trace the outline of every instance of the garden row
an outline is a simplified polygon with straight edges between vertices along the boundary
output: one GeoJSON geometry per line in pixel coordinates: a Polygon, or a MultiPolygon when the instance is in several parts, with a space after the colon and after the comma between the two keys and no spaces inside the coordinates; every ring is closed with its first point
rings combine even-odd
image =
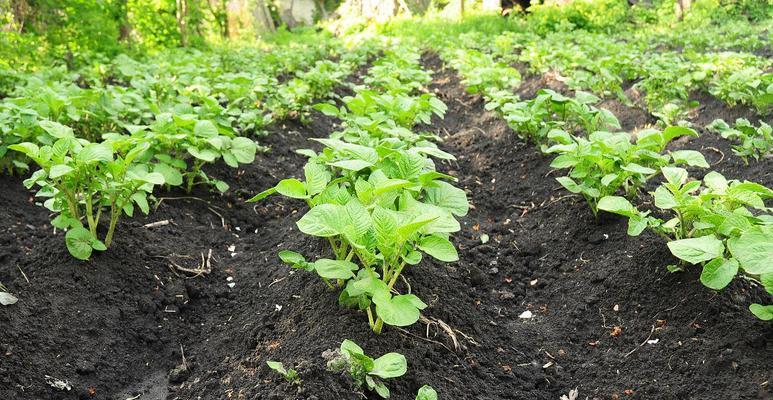
{"type": "MultiPolygon", "coordinates": [[[[443,117],[447,106],[434,95],[421,91],[431,80],[431,75],[420,66],[418,48],[397,44],[385,50],[385,55],[374,63],[353,96],[344,97],[340,107],[330,104],[318,104],[315,108],[342,121],[342,130],[332,132],[329,138],[313,139],[324,146],[318,153],[304,148],[297,152],[309,158],[304,168],[305,180],[287,178],[249,200],[259,201],[274,193],[305,201],[309,208],[296,224],[302,233],[328,239],[333,258],[319,258],[320,254],[306,255],[290,250],[282,250],[278,256],[293,268],[316,272],[330,289],[340,290],[339,305],[364,311],[373,333],[380,334],[386,325],[401,327],[416,324],[427,305],[414,294],[397,292],[397,285],[405,268],[418,265],[425,254],[444,262],[458,261],[457,251],[448,236],[461,229],[456,217],[467,215],[468,204],[465,192],[451,184],[455,178],[437,171],[433,159],[454,160],[453,156],[437,148],[438,136],[416,131],[417,124],[430,124],[433,116],[443,117]]],[[[401,376],[406,372],[407,362],[402,354],[390,353],[374,360],[364,355],[361,348],[348,340],[341,345],[342,358],[334,356],[327,365],[331,370],[347,370],[356,384],[375,391],[384,398],[389,397],[389,391],[381,380],[401,376]]],[[[282,364],[269,363],[290,381],[301,383],[294,370],[285,370],[282,364]]],[[[434,399],[437,395],[428,385],[420,390],[417,399],[434,399]]]]}
{"type": "Polygon", "coordinates": [[[230,187],[226,182],[208,176],[201,167],[220,161],[233,168],[253,162],[258,146],[252,137],[263,134],[263,128],[273,120],[305,118],[314,102],[335,95],[332,90],[376,52],[376,43],[359,44],[352,49],[345,42],[320,36],[323,45],[283,46],[272,49],[272,58],[262,51],[227,54],[180,53],[180,57],[141,63],[123,56],[116,58],[106,68],[80,74],[78,87],[62,69],[53,69],[22,77],[27,81],[0,103],[0,162],[9,173],[27,171],[31,160],[37,168],[24,183],[27,188],[39,187],[36,194],[55,215],[52,225],[65,231],[68,250],[75,258],[88,259],[93,250],[103,251],[110,246],[118,220],[123,215],[132,216],[137,208],[146,214],[151,210],[148,200],[156,187],[184,189],[188,193],[198,184],[225,192],[230,187]],[[109,219],[106,233],[100,238],[98,228],[103,216],[109,219]],[[322,58],[337,57],[337,62],[322,58]]]}
{"type": "MultiPolygon", "coordinates": [[[[570,26],[547,29],[532,19],[513,21],[508,27],[485,20],[458,26],[448,33],[431,24],[420,26],[405,24],[393,28],[394,35],[407,35],[434,49],[444,47],[449,40],[465,49],[470,57],[492,57],[496,65],[512,65],[524,72],[540,75],[548,73],[569,89],[590,91],[602,97],[613,97],[629,105],[636,105],[647,109],[668,125],[676,124],[698,105],[690,95],[697,91],[705,91],[732,106],[741,105],[755,108],[759,115],[769,115],[773,110],[773,65],[765,52],[770,38],[770,23],[730,19],[720,24],[704,21],[680,24],[679,29],[657,24],[626,24],[611,32],[574,29],[570,26]]],[[[476,86],[486,77],[471,77],[470,86],[476,86]]]]}
{"type": "MultiPolygon", "coordinates": [[[[556,179],[567,191],[584,196],[594,215],[601,210],[626,216],[629,220],[628,235],[637,236],[647,229],[666,239],[669,250],[680,262],[668,266],[669,271],[681,271],[688,264],[702,264],[701,282],[710,289],[721,290],[738,274],[762,284],[773,295],[773,266],[769,262],[773,249],[773,216],[764,202],[773,197],[773,190],[755,182],[729,180],[717,172],[709,172],[700,180],[690,179],[686,168],[710,168],[703,155],[695,150],[666,150],[670,142],[684,136],[698,136],[696,130],[683,126],[667,126],[662,129],[647,128],[634,132],[621,132],[618,120],[610,111],[594,106],[599,100],[595,95],[577,90],[572,98],[548,89],[539,90],[534,98],[522,101],[513,92],[520,82],[520,74],[513,68],[495,60],[492,56],[478,51],[447,46],[440,49],[441,57],[462,75],[470,92],[482,94],[487,102],[486,108],[499,113],[520,137],[538,146],[544,154],[556,155],[550,166],[567,174],[556,179]],[[663,182],[652,193],[656,210],[641,210],[630,202],[640,200],[649,180],[657,177],[663,182]]],[[[766,156],[773,146],[770,126],[762,121],[758,128],[741,119],[733,129],[720,120],[712,125],[726,136],[742,140],[735,150],[743,158],[766,156]]],[[[773,305],[755,304],[748,306],[752,313],[762,320],[773,320],[773,305]]]]}

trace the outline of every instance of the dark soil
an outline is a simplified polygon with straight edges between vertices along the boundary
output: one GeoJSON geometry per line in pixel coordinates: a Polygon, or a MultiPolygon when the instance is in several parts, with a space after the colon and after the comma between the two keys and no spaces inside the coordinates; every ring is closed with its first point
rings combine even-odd
{"type": "MultiPolygon", "coordinates": [[[[431,128],[446,139],[443,147],[459,159],[439,167],[458,178],[474,206],[453,239],[460,249],[460,262],[449,264],[426,261],[405,273],[412,291],[430,305],[423,314],[430,320],[402,331],[388,327],[380,337],[370,333],[365,315],[337,306],[337,296],[311,274],[288,270],[275,256],[280,249],[296,249],[308,255],[327,255],[325,244],[298,233],[294,223],[305,210],[304,203],[276,196],[254,205],[243,200],[287,176],[301,176],[304,159],[293,150],[314,145],[306,139],[328,135],[335,122],[315,112],[308,127],[289,122],[275,127],[260,141],[273,149],[237,172],[219,165],[208,172],[227,181],[233,189],[223,196],[198,190],[188,198],[182,193],[162,193],[159,208],[149,216],[121,221],[113,248],[82,263],[68,256],[61,232],[53,233],[46,210],[34,204],[18,178],[0,177],[0,281],[21,299],[16,305],[0,308],[0,399],[125,399],[142,394],[138,399],[361,399],[347,378],[327,372],[321,354],[350,338],[374,356],[395,350],[408,357],[409,373],[388,383],[396,400],[413,399],[419,386],[431,383],[444,399],[556,399],[577,387],[580,399],[770,399],[773,328],[750,315],[747,304],[772,301],[761,288],[739,278],[719,294],[700,285],[698,268],[672,275],[663,267],[672,260],[664,243],[653,236],[627,237],[623,220],[607,216],[595,220],[584,202],[561,189],[549,167],[550,159],[517,138],[502,119],[484,111],[480,99],[463,91],[456,76],[431,55],[424,63],[437,72],[431,88],[450,106],[445,118],[431,128]],[[264,364],[271,359],[297,369],[304,381],[300,387],[287,384],[264,364]],[[174,267],[196,268],[211,264],[211,273],[193,278],[174,267]],[[47,376],[71,383],[72,391],[54,389],[46,383],[47,376]],[[440,320],[452,328],[459,348],[439,325],[440,320]],[[143,225],[165,220],[170,224],[148,229],[143,225]],[[526,310],[533,318],[518,318],[526,310]]],[[[725,176],[773,185],[773,163],[770,159],[745,166],[722,139],[708,133],[683,145],[701,150],[725,176]]],[[[652,120],[620,110],[619,119],[632,128],[652,120]]]]}

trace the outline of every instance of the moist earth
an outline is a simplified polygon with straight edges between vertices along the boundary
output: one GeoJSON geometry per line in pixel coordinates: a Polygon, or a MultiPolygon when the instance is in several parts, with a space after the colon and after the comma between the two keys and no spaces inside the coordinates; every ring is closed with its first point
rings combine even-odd
{"type": "MultiPolygon", "coordinates": [[[[351,338],[374,357],[394,350],[408,357],[407,375],[387,382],[395,399],[413,399],[420,386],[430,383],[444,399],[556,399],[576,388],[581,399],[771,399],[773,327],[751,316],[747,304],[772,300],[759,285],[739,278],[719,293],[701,285],[698,267],[682,273],[667,273],[665,266],[673,261],[663,241],[652,235],[627,237],[625,220],[607,214],[595,219],[584,201],[560,188],[548,157],[518,137],[500,117],[484,111],[482,98],[466,93],[454,71],[444,68],[437,55],[426,55],[422,62],[436,73],[430,88],[450,107],[444,119],[424,128],[444,137],[443,149],[457,156],[457,161],[440,163],[438,168],[458,178],[458,185],[467,191],[472,207],[454,238],[461,261],[449,264],[426,260],[407,271],[397,289],[418,295],[428,304],[423,321],[403,330],[388,326],[380,336],[370,333],[365,315],[337,306],[337,296],[312,274],[290,270],[275,257],[280,249],[292,249],[308,255],[328,256],[325,243],[301,234],[294,224],[307,209],[301,201],[275,196],[253,205],[244,200],[288,176],[301,177],[305,159],[294,150],[316,146],[308,138],[328,136],[338,122],[314,111],[307,126],[293,121],[273,125],[259,142],[271,149],[237,171],[218,164],[206,172],[231,184],[231,190],[222,196],[200,188],[191,193],[161,191],[157,209],[148,216],[121,220],[112,249],[81,263],[68,255],[62,234],[51,227],[48,213],[21,184],[23,177],[0,176],[0,281],[21,300],[0,310],[0,399],[376,399],[375,395],[357,390],[347,377],[326,371],[322,353],[351,338]],[[290,385],[265,365],[269,359],[297,369],[303,381],[300,386],[290,385]],[[72,389],[54,389],[56,383],[72,389]],[[528,310],[532,318],[519,317],[528,310]]],[[[746,164],[732,153],[730,142],[703,130],[701,137],[673,144],[675,148],[700,149],[715,169],[729,178],[752,180],[773,187],[773,161],[768,158],[746,164]]],[[[643,128],[656,120],[639,109],[609,102],[626,129],[643,128]]],[[[714,115],[746,116],[749,110],[725,109],[704,95],[706,106],[693,120],[710,122],[714,115]]],[[[546,77],[526,76],[522,97],[534,93],[546,77]]]]}

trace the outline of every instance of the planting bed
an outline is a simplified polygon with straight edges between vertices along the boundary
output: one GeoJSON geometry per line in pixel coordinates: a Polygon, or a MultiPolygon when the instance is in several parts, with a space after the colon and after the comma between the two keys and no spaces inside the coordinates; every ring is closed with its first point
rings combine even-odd
{"type": "MultiPolygon", "coordinates": [[[[348,378],[327,372],[322,353],[351,338],[372,355],[395,351],[408,357],[408,374],[389,383],[394,399],[412,399],[420,385],[431,384],[444,399],[556,399],[577,387],[580,399],[762,399],[771,397],[773,327],[749,315],[748,303],[765,301],[765,290],[741,278],[719,293],[701,286],[698,267],[675,275],[664,270],[672,258],[663,241],[648,232],[637,238],[626,236],[626,221],[605,213],[596,220],[580,197],[570,195],[555,181],[549,158],[519,139],[501,118],[485,111],[482,98],[466,93],[455,73],[430,54],[422,62],[435,73],[431,89],[450,107],[444,118],[427,127],[446,140],[440,147],[456,156],[458,161],[439,163],[439,169],[459,178],[473,206],[455,236],[461,261],[449,265],[426,258],[419,266],[407,269],[399,290],[418,294],[429,306],[423,313],[427,320],[403,330],[387,326],[381,336],[372,335],[362,314],[338,307],[336,293],[330,291],[311,273],[293,272],[276,258],[280,249],[291,248],[310,254],[328,251],[321,241],[303,236],[293,224],[307,207],[300,201],[275,196],[255,205],[243,201],[287,176],[301,176],[305,159],[293,150],[315,145],[307,138],[328,136],[337,122],[316,112],[307,126],[290,122],[273,126],[260,143],[272,148],[238,170],[216,167],[208,172],[232,185],[224,197],[199,189],[190,194],[163,192],[158,210],[149,216],[124,220],[111,250],[82,263],[69,256],[60,232],[53,236],[47,211],[35,204],[19,178],[0,176],[0,281],[21,299],[14,307],[0,307],[0,399],[359,399],[367,395],[354,392],[348,378]],[[304,381],[300,387],[287,384],[265,365],[271,359],[296,368],[304,381]],[[210,272],[198,276],[182,270],[202,267],[210,272]],[[58,381],[72,390],[56,390],[49,384],[58,381]]],[[[720,137],[705,132],[700,138],[673,143],[676,147],[701,150],[714,169],[729,177],[773,185],[773,162],[768,157],[747,167],[720,137]]],[[[748,109],[728,109],[706,98],[694,121],[746,116],[748,109]]],[[[607,102],[627,130],[655,121],[641,110],[607,102]]],[[[525,77],[522,96],[550,78],[525,77]]]]}

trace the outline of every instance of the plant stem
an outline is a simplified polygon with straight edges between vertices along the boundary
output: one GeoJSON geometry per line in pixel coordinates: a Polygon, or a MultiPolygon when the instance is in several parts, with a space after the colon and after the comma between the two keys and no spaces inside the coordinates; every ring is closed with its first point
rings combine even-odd
{"type": "Polygon", "coordinates": [[[372,329],[374,333],[379,334],[382,332],[383,326],[383,320],[379,317],[372,326],[372,329]]]}
{"type": "Polygon", "coordinates": [[[393,274],[392,278],[389,282],[388,287],[390,291],[394,286],[396,283],[397,279],[401,273],[405,265],[405,262],[403,261],[393,274]]]}
{"type": "Polygon", "coordinates": [[[198,161],[196,163],[195,161],[192,171],[188,173],[187,180],[186,193],[190,193],[191,192],[194,185],[195,179],[195,177],[199,175],[200,170],[203,163],[198,161]]]}
{"type": "Polygon", "coordinates": [[[122,212],[123,204],[116,205],[117,199],[113,198],[111,202],[110,221],[109,228],[104,243],[105,247],[109,247],[112,240],[113,234],[119,218],[122,212]]]}
{"type": "Polygon", "coordinates": [[[373,328],[375,323],[374,323],[372,310],[371,309],[370,305],[369,305],[366,310],[368,316],[369,324],[370,327],[373,328]]]}
{"type": "Polygon", "coordinates": [[[92,235],[96,236],[97,232],[96,231],[97,227],[93,215],[93,210],[92,195],[87,193],[86,198],[86,216],[90,231],[92,235]]]}
{"type": "Polygon", "coordinates": [[[336,259],[339,259],[339,250],[336,244],[334,239],[331,237],[329,237],[327,238],[330,244],[336,259]]]}

